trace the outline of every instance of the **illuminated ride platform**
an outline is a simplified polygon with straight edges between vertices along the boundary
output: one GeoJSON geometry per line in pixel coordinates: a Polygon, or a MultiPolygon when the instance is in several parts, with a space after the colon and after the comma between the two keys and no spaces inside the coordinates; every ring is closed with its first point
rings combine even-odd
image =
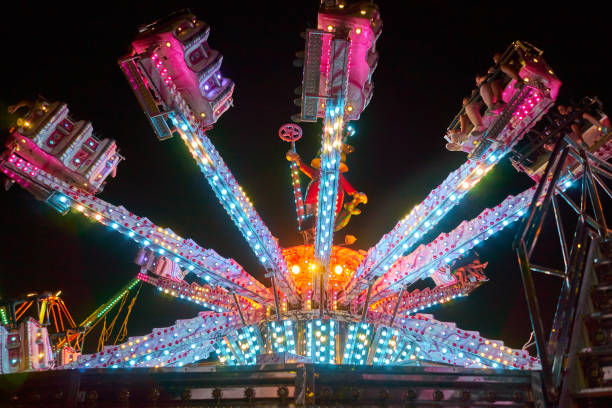
{"type": "MultiPolygon", "coordinates": [[[[488,263],[466,261],[475,248],[504,228],[518,224],[527,231],[520,239],[531,249],[519,257],[523,273],[538,271],[569,277],[577,267],[575,249],[585,260],[579,265],[592,267],[597,261],[585,239],[568,249],[563,238],[565,272],[528,264],[540,229],[531,227],[545,213],[557,196],[565,198],[571,185],[593,181],[593,171],[608,172],[609,138],[594,135],[593,153],[571,143],[564,123],[553,132],[555,147],[538,171],[538,184],[425,241],[438,222],[528,134],[552,107],[561,84],[536,48],[523,42],[513,42],[501,59],[515,58],[518,78],[507,83],[502,92],[503,108],[486,116],[486,132],[471,132],[463,143],[468,159],[367,251],[352,249],[348,236],[342,244],[333,238],[368,199],[345,179],[348,138],[355,134],[350,122],[358,119],[372,97],[372,75],[379,61],[376,46],[383,24],[377,7],[371,3],[324,2],[319,11],[318,27],[305,32],[305,50],[302,54],[303,82],[296,121],[323,121],[320,156],[307,165],[297,156],[296,143],[303,135],[297,124],[284,125],[278,135],[291,144],[289,158],[299,229],[305,244],[283,249],[257,212],[206,133],[231,106],[234,83],[221,74],[222,54],[208,46],[210,27],[186,10],[139,28],[130,53],[118,62],[159,140],[180,137],[218,199],[266,272],[269,286],[257,280],[237,263],[155,222],[96,196],[108,175],[114,175],[121,159],[114,141],[93,137],[90,124],[70,118],[65,104],[37,101],[8,138],[0,160],[2,174],[63,214],[79,214],[127,238],[138,246],[136,277],[113,298],[86,319],[83,326],[90,327],[140,281],[157,287],[159,292],[198,304],[204,309],[198,315],[83,355],[76,353],[68,360],[38,361],[36,353],[14,347],[15,329],[2,327],[0,354],[4,376],[0,377],[0,397],[18,407],[39,404],[46,406],[168,406],[200,404],[303,405],[322,404],[444,406],[542,406],[559,400],[560,354],[545,349],[541,331],[534,320],[539,357],[422,312],[468,295],[488,280],[484,272],[488,263]],[[301,189],[300,170],[313,179],[304,196],[301,189]],[[434,285],[421,291],[411,284],[430,277],[434,285]],[[5,348],[17,363],[8,370],[5,348]],[[574,165],[566,167],[567,154],[573,155],[574,165]],[[354,198],[344,204],[345,194],[354,198]]],[[[596,215],[587,217],[585,192],[580,205],[574,205],[587,227],[604,239],[608,233],[598,197],[591,199],[596,215]]],[[[571,326],[563,319],[557,332],[566,334],[571,326]]],[[[489,75],[502,75],[499,65],[489,75]]],[[[571,348],[566,337],[557,343],[571,348]]]]}

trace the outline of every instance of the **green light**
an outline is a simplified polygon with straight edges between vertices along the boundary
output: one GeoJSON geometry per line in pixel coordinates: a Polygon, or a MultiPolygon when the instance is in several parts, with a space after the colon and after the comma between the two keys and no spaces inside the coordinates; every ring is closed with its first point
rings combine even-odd
{"type": "Polygon", "coordinates": [[[134,280],[128,287],[128,288],[123,291],[112,300],[96,317],[100,317],[104,314],[112,307],[140,281],[138,280],[134,280]]]}
{"type": "Polygon", "coordinates": [[[5,308],[1,308],[0,311],[0,318],[2,319],[2,323],[5,325],[8,325],[8,317],[7,317],[5,308]]]}

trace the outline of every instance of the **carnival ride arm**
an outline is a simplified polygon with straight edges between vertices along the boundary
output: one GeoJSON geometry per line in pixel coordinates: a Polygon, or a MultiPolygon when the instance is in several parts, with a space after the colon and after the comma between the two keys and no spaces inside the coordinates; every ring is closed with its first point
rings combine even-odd
{"type": "MultiPolygon", "coordinates": [[[[520,218],[526,213],[536,190],[536,185],[515,196],[509,196],[495,207],[483,210],[478,216],[469,221],[465,221],[452,231],[448,233],[443,233],[427,245],[422,245],[410,254],[403,257],[391,266],[389,270],[378,279],[374,284],[370,299],[373,302],[390,295],[395,292],[401,287],[430,276],[439,267],[452,264],[454,260],[466,253],[480,243],[520,218]]],[[[571,185],[571,180],[582,176],[567,174],[559,179],[555,192],[563,191],[571,185]]],[[[364,302],[364,294],[361,292],[359,303],[364,302]]]]}
{"type": "Polygon", "coordinates": [[[168,327],[153,329],[151,333],[144,336],[131,337],[123,344],[105,346],[101,352],[88,355],[83,355],[74,363],[69,364],[64,368],[97,368],[180,366],[198,361],[209,357],[210,352],[214,351],[215,345],[222,337],[236,330],[242,324],[236,312],[202,312],[192,319],[179,320],[173,325],[168,327]]]}
{"type": "MultiPolygon", "coordinates": [[[[218,287],[213,287],[209,285],[200,285],[196,283],[189,284],[183,281],[177,282],[164,277],[152,276],[141,272],[137,275],[137,279],[157,287],[159,291],[169,295],[193,302],[207,309],[218,312],[225,312],[235,310],[235,304],[228,292],[218,287]]],[[[246,302],[243,307],[247,306],[246,302]]]]}
{"type": "Polygon", "coordinates": [[[35,184],[41,188],[51,192],[51,197],[46,201],[56,201],[69,208],[126,236],[139,245],[147,247],[159,254],[169,256],[182,267],[187,269],[214,286],[221,286],[232,290],[259,303],[267,304],[271,302],[272,296],[269,290],[251,276],[234,260],[221,257],[214,250],[202,248],[190,239],[184,239],[170,229],[158,226],[145,217],[137,216],[121,206],[115,206],[90,194],[86,193],[40,169],[36,169],[13,153],[8,159],[0,164],[3,172],[11,173],[19,183],[25,186],[35,184]]]}
{"type": "Polygon", "coordinates": [[[183,140],[212,188],[219,201],[242,234],[262,265],[267,269],[268,275],[275,278],[277,284],[289,301],[293,303],[298,301],[299,297],[295,289],[293,282],[290,278],[288,268],[277,241],[272,235],[261,219],[259,215],[210,140],[201,128],[193,132],[185,125],[187,129],[182,136],[183,140]]]}
{"type": "MultiPolygon", "coordinates": [[[[448,265],[496,232],[504,228],[524,215],[535,191],[535,186],[516,196],[510,196],[495,207],[483,210],[478,216],[471,220],[463,222],[451,232],[438,235],[434,240],[426,245],[421,245],[412,253],[403,257],[374,283],[370,301],[374,302],[391,294],[399,288],[429,276],[438,268],[444,265],[448,265]],[[407,260],[411,267],[407,268],[403,267],[407,260]]],[[[363,293],[359,299],[363,302],[363,293]]]]}
{"type": "Polygon", "coordinates": [[[395,320],[393,327],[412,340],[412,347],[406,347],[407,353],[402,355],[405,360],[421,358],[427,360],[468,367],[480,368],[485,367],[530,370],[536,370],[541,369],[540,361],[523,350],[513,349],[504,345],[503,341],[487,339],[481,336],[479,332],[459,329],[454,323],[442,322],[434,319],[432,315],[422,314],[417,314],[410,316],[403,316],[395,320]]]}
{"type": "MultiPolygon", "coordinates": [[[[466,296],[482,284],[484,280],[468,281],[463,285],[455,279],[454,283],[447,285],[439,285],[433,288],[426,288],[422,290],[416,289],[412,291],[402,290],[377,301],[369,306],[367,317],[372,320],[377,320],[383,322],[393,314],[397,306],[397,315],[409,315],[437,305],[450,302],[457,298],[466,296]],[[398,296],[402,294],[398,304],[398,296]]],[[[355,304],[355,308],[359,305],[355,304]]]]}
{"type": "Polygon", "coordinates": [[[379,323],[390,319],[391,314],[383,313],[373,318],[366,318],[365,322],[354,322],[349,325],[344,354],[343,364],[402,365],[419,365],[421,361],[475,368],[498,368],[530,370],[541,369],[540,360],[529,355],[527,351],[513,349],[504,345],[502,341],[483,338],[478,331],[461,330],[455,323],[438,321],[428,314],[405,315],[399,312],[396,319],[386,326],[379,323]]]}
{"type": "Polygon", "coordinates": [[[322,285],[314,285],[315,297],[319,290],[326,291],[329,264],[332,250],[335,219],[335,211],[339,185],[340,165],[344,119],[344,100],[341,99],[335,103],[331,102],[327,105],[322,135],[321,158],[321,163],[319,172],[320,180],[317,208],[317,220],[314,247],[314,256],[320,268],[320,273],[323,274],[322,285]]]}
{"type": "Polygon", "coordinates": [[[524,88],[528,85],[521,85],[512,103],[508,103],[504,114],[490,127],[496,134],[496,141],[479,157],[469,160],[451,174],[419,204],[414,207],[389,233],[385,234],[377,244],[370,249],[339,298],[344,303],[349,302],[366,288],[368,284],[383,274],[404,254],[420,242],[422,236],[441,220],[443,216],[458,204],[466,193],[472,189],[501,159],[542,116],[552,106],[553,100],[535,88],[524,88]]]}

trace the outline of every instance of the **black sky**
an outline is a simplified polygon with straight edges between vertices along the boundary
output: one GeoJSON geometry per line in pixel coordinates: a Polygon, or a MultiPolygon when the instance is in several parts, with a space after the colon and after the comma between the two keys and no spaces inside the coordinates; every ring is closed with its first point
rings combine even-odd
{"type": "MultiPolygon", "coordinates": [[[[264,273],[219,203],[180,140],[158,142],[115,61],[126,52],[137,27],[184,5],[212,26],[209,44],[224,55],[223,74],[236,82],[235,106],[224,115],[209,135],[270,229],[283,246],[299,244],[288,168],[284,155],[288,146],[277,138],[277,128],[299,109],[292,105],[293,89],[300,84],[301,71],[291,66],[294,52],[304,48],[298,33],[315,24],[317,2],[206,2],[126,7],[104,2],[73,8],[56,4],[43,10],[32,6],[2,16],[3,51],[1,99],[8,104],[40,94],[51,100],[65,101],[75,116],[90,121],[101,135],[116,139],[127,160],[120,165],[117,176],[99,197],[128,209],[239,262],[260,280],[264,273]]],[[[369,201],[361,216],[355,217],[345,232],[358,236],[356,248],[367,249],[466,159],[463,154],[445,151],[442,137],[446,127],[460,107],[461,98],[472,89],[474,74],[489,68],[491,55],[517,39],[527,40],[545,51],[545,58],[564,83],[559,99],[563,102],[586,95],[597,95],[611,107],[609,18],[596,9],[562,8],[561,3],[541,4],[504,2],[454,6],[456,2],[421,2],[379,1],[384,27],[378,45],[381,61],[374,75],[375,95],[356,126],[355,151],[349,158],[349,180],[359,190],[368,193],[369,201]]],[[[80,321],[137,273],[133,260],[137,246],[74,213],[63,217],[16,186],[0,195],[0,296],[9,297],[32,291],[61,289],[74,317],[80,321]]],[[[481,244],[479,253],[490,262],[487,272],[491,280],[466,299],[434,309],[435,316],[520,348],[531,332],[512,243],[514,227],[481,244]]],[[[505,161],[470,193],[437,231],[445,231],[532,184],[526,176],[518,173],[505,161]]],[[[196,307],[160,296],[151,287],[143,287],[128,328],[133,336],[196,314],[196,307]]],[[[306,125],[297,150],[309,160],[319,147],[318,125],[306,125]]],[[[544,278],[539,284],[548,316],[553,310],[558,282],[544,278]]]]}

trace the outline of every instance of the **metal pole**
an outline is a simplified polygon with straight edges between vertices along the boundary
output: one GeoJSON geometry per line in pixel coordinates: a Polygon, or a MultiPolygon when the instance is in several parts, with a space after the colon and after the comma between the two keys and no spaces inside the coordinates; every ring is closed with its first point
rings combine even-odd
{"type": "MultiPolygon", "coordinates": [[[[611,164],[604,161],[591,154],[590,152],[586,152],[586,153],[590,160],[602,167],[608,169],[606,170],[612,171],[612,166],[611,164]]],[[[570,145],[577,151],[578,151],[582,150],[580,146],[570,138],[566,136],[565,141],[570,145]]]]}
{"type": "Polygon", "coordinates": [[[324,306],[324,298],[325,294],[324,285],[324,274],[327,273],[327,268],[321,270],[320,275],[320,299],[319,310],[320,318],[324,317],[323,316],[324,306]]]}
{"type": "MultiPolygon", "coordinates": [[[[595,174],[593,174],[593,177],[595,180],[600,186],[607,194],[611,199],[612,197],[612,192],[599,177],[595,174]]],[[[595,167],[592,168],[595,169],[595,167]]]]}
{"type": "MultiPolygon", "coordinates": [[[[565,166],[565,162],[568,152],[568,147],[565,147],[560,156],[556,162],[555,168],[544,199],[541,204],[540,213],[541,214],[534,233],[534,237],[529,246],[528,256],[531,257],[536,243],[542,228],[545,217],[548,211],[555,188],[556,183],[559,178],[561,171],[565,166]]],[[[542,179],[541,183],[546,181],[546,179],[542,179]]]]}
{"type": "Polygon", "coordinates": [[[601,214],[598,210],[601,206],[600,198],[597,190],[594,183],[593,179],[586,175],[587,187],[587,191],[591,205],[594,210],[596,220],[598,221],[599,227],[597,228],[598,234],[602,237],[606,236],[607,227],[605,217],[602,209],[601,214]]]}
{"type": "Polygon", "coordinates": [[[368,289],[364,306],[361,320],[362,322],[365,321],[369,304],[371,293],[371,291],[373,284],[372,282],[369,282],[368,289]]]}
{"type": "Polygon", "coordinates": [[[564,280],[559,298],[555,315],[553,321],[552,328],[547,348],[552,366],[552,380],[553,387],[558,388],[561,381],[562,369],[564,362],[567,348],[568,336],[572,329],[574,323],[576,303],[581,288],[580,283],[585,270],[586,254],[588,252],[587,237],[587,227],[583,220],[579,220],[576,230],[570,254],[568,274],[564,280]]]}
{"type": "Polygon", "coordinates": [[[274,277],[271,277],[272,287],[274,293],[274,297],[276,312],[277,320],[280,320],[280,311],[278,295],[277,291],[274,277]]]}
{"type": "Polygon", "coordinates": [[[558,204],[555,196],[553,194],[552,199],[552,203],[554,216],[561,247],[564,265],[564,271],[566,275],[568,272],[568,253],[565,235],[562,224],[561,215],[559,211],[558,204]]]}
{"type": "Polygon", "coordinates": [[[612,173],[601,168],[594,163],[591,163],[591,167],[593,170],[594,171],[600,174],[610,180],[612,180],[612,173]]]}
{"type": "Polygon", "coordinates": [[[397,303],[396,303],[389,325],[390,326],[392,327],[398,311],[401,301],[403,293],[405,289],[405,286],[402,286],[398,295],[397,303]]]}
{"type": "Polygon", "coordinates": [[[517,253],[525,294],[535,339],[536,346],[542,367],[542,372],[544,384],[547,394],[552,391],[550,374],[552,373],[548,355],[545,344],[545,332],[543,323],[540,315],[538,302],[534,283],[527,256],[527,252],[524,241],[521,240],[517,249],[517,253]]]}
{"type": "Polygon", "coordinates": [[[593,176],[589,162],[584,151],[580,151],[584,162],[585,174],[586,175],[582,177],[588,182],[588,186],[590,191],[590,195],[591,201],[595,211],[596,220],[600,224],[599,233],[602,238],[606,237],[607,233],[607,226],[600,198],[593,179],[593,176]]]}
{"type": "Polygon", "coordinates": [[[241,307],[238,300],[236,293],[232,291],[232,293],[241,321],[243,325],[247,325],[246,324],[241,307]]]}
{"type": "Polygon", "coordinates": [[[573,202],[573,200],[564,192],[560,189],[558,187],[557,192],[557,194],[564,199],[565,202],[573,209],[576,214],[580,214],[580,209],[579,209],[577,204],[573,202]]]}
{"type": "Polygon", "coordinates": [[[517,249],[520,242],[524,242],[534,218],[537,210],[537,204],[538,200],[541,195],[544,185],[553,166],[554,159],[558,154],[561,148],[564,139],[559,139],[555,145],[555,147],[548,162],[544,172],[541,180],[537,187],[528,211],[529,214],[525,222],[525,226],[523,231],[520,236],[517,237],[514,244],[517,249]]]}
{"type": "Polygon", "coordinates": [[[587,191],[586,178],[583,173],[581,188],[580,210],[580,217],[584,222],[584,218],[586,215],[586,209],[587,191]]]}
{"type": "MultiPolygon", "coordinates": [[[[562,197],[567,204],[579,215],[583,214],[584,215],[579,209],[577,204],[573,202],[569,196],[559,189],[557,189],[558,194],[562,197]]],[[[599,225],[593,218],[588,215],[585,215],[584,217],[586,221],[592,228],[599,229],[599,225]]]]}
{"type": "Polygon", "coordinates": [[[531,271],[536,272],[542,273],[547,275],[556,276],[565,279],[566,275],[555,269],[542,266],[533,264],[530,264],[530,267],[531,271]]]}

